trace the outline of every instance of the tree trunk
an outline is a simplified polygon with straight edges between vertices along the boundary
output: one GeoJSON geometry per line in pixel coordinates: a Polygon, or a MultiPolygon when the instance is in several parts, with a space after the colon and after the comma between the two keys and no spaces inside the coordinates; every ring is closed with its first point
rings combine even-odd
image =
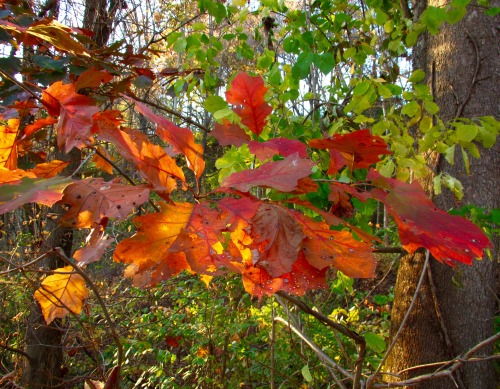
{"type": "MultiPolygon", "coordinates": [[[[499,241],[495,241],[492,259],[486,258],[474,262],[473,266],[458,265],[455,269],[431,259],[415,306],[387,363],[385,371],[396,373],[414,366],[447,360],[458,356],[494,334],[493,322],[496,308],[495,277],[499,241]]],[[[484,14],[484,10],[473,4],[462,21],[452,26],[444,24],[437,36],[424,35],[414,49],[414,67],[426,70],[428,83],[440,108],[441,118],[445,121],[458,117],[498,116],[498,94],[494,86],[498,85],[500,73],[500,59],[495,19],[484,14]]],[[[500,146],[498,142],[493,149],[485,150],[480,148],[481,160],[471,160],[470,175],[466,174],[458,145],[456,155],[460,156],[452,167],[442,159],[437,166],[438,172],[448,172],[462,182],[465,195],[460,205],[451,195],[444,195],[435,199],[437,204],[446,210],[468,204],[473,204],[489,210],[500,207],[500,178],[498,174],[500,159],[500,146]]],[[[497,387],[493,361],[465,363],[452,377],[424,383],[411,387],[428,389],[469,388],[493,389],[497,387]]],[[[395,335],[410,303],[423,267],[423,254],[417,254],[415,258],[408,256],[403,258],[397,277],[391,327],[391,338],[395,335]]],[[[401,376],[405,379],[437,370],[436,366],[405,371],[401,376]]],[[[491,355],[492,348],[481,350],[476,356],[491,355]]],[[[444,6],[443,1],[429,0],[427,5],[444,6]]]]}

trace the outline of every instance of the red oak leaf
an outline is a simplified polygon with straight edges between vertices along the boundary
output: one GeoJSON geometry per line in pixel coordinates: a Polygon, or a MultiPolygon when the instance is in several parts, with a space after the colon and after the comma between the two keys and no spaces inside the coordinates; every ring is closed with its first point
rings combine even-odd
{"type": "Polygon", "coordinates": [[[232,124],[228,121],[226,121],[222,124],[215,124],[214,130],[212,130],[211,135],[216,138],[221,146],[233,145],[239,147],[243,144],[250,142],[250,137],[245,132],[242,128],[234,124],[232,124]]]}
{"type": "Polygon", "coordinates": [[[203,156],[204,151],[202,145],[195,143],[194,136],[190,129],[178,127],[173,123],[165,118],[155,114],[144,104],[132,98],[125,96],[136,104],[137,110],[140,112],[151,121],[157,124],[157,134],[166,142],[170,143],[176,152],[184,154],[187,160],[187,165],[195,174],[198,179],[204,171],[205,163],[203,156]]]}
{"type": "Polygon", "coordinates": [[[17,152],[16,141],[18,129],[20,121],[18,118],[14,118],[7,121],[7,125],[0,125],[0,168],[5,168],[11,170],[17,169],[17,152]]]}
{"type": "Polygon", "coordinates": [[[85,71],[79,76],[75,86],[75,90],[78,91],[83,88],[94,88],[99,86],[104,83],[106,83],[112,80],[114,76],[108,72],[104,70],[97,70],[94,68],[85,71]]]}
{"type": "Polygon", "coordinates": [[[37,176],[35,177],[44,178],[50,178],[55,176],[59,173],[64,170],[65,167],[69,165],[69,162],[65,162],[57,160],[52,161],[47,163],[42,163],[35,166],[35,168],[28,170],[37,176]]]}
{"type": "Polygon", "coordinates": [[[113,122],[104,117],[96,116],[97,121],[103,120],[102,125],[98,124],[97,128],[99,138],[113,143],[122,157],[134,164],[143,176],[161,196],[167,197],[174,190],[178,188],[177,179],[185,183],[185,177],[183,171],[176,163],[174,159],[167,155],[163,148],[150,142],[147,136],[139,131],[122,128],[118,129],[114,126],[113,122]]]}
{"type": "Polygon", "coordinates": [[[270,187],[283,192],[290,192],[296,189],[299,180],[310,175],[315,162],[305,159],[300,159],[297,154],[293,154],[280,161],[273,161],[267,162],[256,169],[243,171],[234,173],[230,176],[224,179],[220,186],[228,188],[231,187],[243,192],[248,192],[252,187],[259,186],[270,187]]]}
{"type": "Polygon", "coordinates": [[[328,149],[330,152],[330,166],[327,174],[335,174],[341,168],[346,165],[351,169],[363,168],[367,168],[380,160],[379,155],[392,153],[387,149],[387,145],[381,137],[372,135],[369,130],[365,129],[343,135],[337,134],[328,139],[314,139],[309,142],[309,146],[321,149],[328,149]]]}
{"type": "Polygon", "coordinates": [[[87,96],[76,93],[74,84],[64,84],[60,81],[53,84],[42,93],[42,101],[46,107],[50,115],[60,117],[57,126],[57,144],[60,149],[69,152],[73,147],[82,148],[87,146],[93,144],[93,137],[90,130],[92,125],[92,116],[98,112],[98,108],[94,105],[94,101],[87,96]]]}
{"type": "Polygon", "coordinates": [[[121,220],[127,217],[134,208],[148,201],[149,191],[145,186],[133,186],[121,184],[119,178],[106,182],[101,178],[89,178],[79,181],[74,181],[72,185],[68,186],[60,203],[68,204],[72,207],[61,219],[61,224],[81,228],[92,228],[95,223],[99,223],[103,217],[114,218],[121,220]]]}
{"type": "Polygon", "coordinates": [[[323,269],[329,266],[333,266],[350,277],[357,278],[369,278],[375,276],[376,260],[373,255],[371,245],[361,241],[355,240],[350,232],[346,231],[338,231],[330,230],[329,226],[323,222],[316,222],[301,214],[294,212],[295,217],[301,226],[306,237],[302,243],[302,251],[308,263],[319,269],[323,269]]]}
{"type": "Polygon", "coordinates": [[[149,281],[154,283],[176,274],[183,270],[190,269],[184,253],[172,253],[170,249],[180,234],[190,222],[194,204],[186,203],[167,204],[162,202],[160,212],[137,217],[133,221],[137,228],[136,234],[130,238],[124,239],[117,245],[113,257],[115,261],[129,264],[125,276],[131,276],[148,271],[157,272],[154,280],[149,281]]]}
{"type": "Polygon", "coordinates": [[[295,217],[287,209],[277,205],[263,203],[251,221],[251,235],[253,242],[251,246],[252,252],[252,259],[253,265],[264,269],[273,277],[278,277],[286,273],[290,272],[293,264],[297,259],[301,243],[305,236],[295,217]]]}
{"type": "Polygon", "coordinates": [[[297,140],[293,140],[284,138],[274,138],[265,142],[250,141],[248,144],[250,152],[254,154],[262,161],[273,157],[273,156],[278,154],[287,157],[296,153],[301,158],[307,158],[307,149],[305,144],[297,140]]]}
{"type": "Polygon", "coordinates": [[[408,252],[412,253],[421,247],[428,249],[435,258],[450,265],[454,265],[454,261],[471,265],[474,258],[482,257],[484,248],[491,247],[491,243],[478,227],[464,218],[450,214],[436,207],[426,194],[418,182],[407,184],[398,180],[384,177],[372,169],[368,174],[367,179],[372,180],[372,184],[377,187],[371,191],[372,196],[385,204],[389,213],[393,216],[398,226],[401,243],[408,252]]]}
{"type": "Polygon", "coordinates": [[[351,199],[344,189],[333,184],[329,186],[330,192],[328,196],[328,200],[332,202],[330,212],[340,217],[351,217],[353,214],[353,207],[349,200],[351,199]]]}
{"type": "Polygon", "coordinates": [[[265,125],[267,116],[271,113],[272,109],[265,101],[264,97],[267,90],[261,77],[260,76],[252,77],[245,73],[240,72],[231,83],[230,89],[226,91],[226,98],[228,103],[233,104],[238,106],[233,110],[242,118],[242,123],[252,132],[258,136],[262,132],[265,125]]]}

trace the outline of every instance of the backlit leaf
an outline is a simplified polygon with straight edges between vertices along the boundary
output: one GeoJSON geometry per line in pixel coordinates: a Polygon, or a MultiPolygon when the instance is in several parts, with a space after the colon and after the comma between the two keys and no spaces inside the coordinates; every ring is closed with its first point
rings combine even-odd
{"type": "Polygon", "coordinates": [[[66,317],[70,311],[76,314],[80,313],[82,309],[84,300],[88,297],[88,292],[83,277],[76,273],[71,265],[56,269],[53,274],[47,277],[41,284],[40,288],[36,290],[34,296],[40,305],[46,323],[50,324],[54,319],[66,317]]]}
{"type": "Polygon", "coordinates": [[[17,169],[17,148],[15,144],[16,139],[19,125],[20,121],[16,118],[7,120],[7,125],[0,125],[0,168],[5,168],[11,170],[17,169]]]}
{"type": "Polygon", "coordinates": [[[233,104],[237,106],[234,111],[240,116],[244,125],[254,134],[260,135],[267,121],[267,117],[273,109],[265,102],[264,97],[267,90],[261,77],[252,77],[245,73],[240,72],[231,83],[231,87],[226,92],[226,98],[228,103],[233,104]]]}
{"type": "Polygon", "coordinates": [[[482,257],[484,248],[491,247],[491,244],[480,228],[464,218],[455,215],[451,215],[436,207],[426,194],[418,182],[407,184],[395,179],[385,178],[372,169],[367,176],[377,188],[371,191],[372,196],[385,204],[389,213],[393,216],[398,226],[401,243],[408,252],[412,253],[421,247],[427,248],[435,258],[450,265],[454,265],[454,261],[471,264],[474,258],[482,257]]]}
{"type": "Polygon", "coordinates": [[[98,261],[102,257],[106,251],[112,244],[115,240],[113,238],[105,234],[105,228],[101,225],[95,222],[94,227],[89,234],[86,239],[84,247],[76,251],[73,256],[76,261],[78,261],[78,265],[84,267],[91,263],[98,261]]]}
{"type": "Polygon", "coordinates": [[[26,31],[28,35],[34,36],[48,42],[58,49],[76,54],[80,54],[85,56],[89,56],[84,46],[74,39],[71,36],[72,29],[54,20],[46,19],[35,23],[28,27],[26,31]]]}
{"type": "Polygon", "coordinates": [[[216,138],[220,145],[223,146],[233,145],[239,148],[241,145],[250,141],[250,137],[245,132],[245,131],[238,126],[234,124],[232,124],[228,121],[224,121],[224,124],[215,124],[214,130],[212,130],[211,135],[216,138]]]}
{"type": "Polygon", "coordinates": [[[269,159],[278,154],[287,157],[296,153],[301,158],[307,158],[307,149],[305,144],[297,140],[293,140],[284,138],[274,138],[264,142],[252,141],[248,142],[250,152],[254,154],[262,161],[269,159]]]}
{"type": "Polygon", "coordinates": [[[99,86],[104,83],[106,83],[112,80],[114,76],[108,72],[104,70],[97,70],[94,68],[85,71],[79,76],[77,81],[75,85],[75,90],[78,91],[83,88],[94,88],[99,86]]]}

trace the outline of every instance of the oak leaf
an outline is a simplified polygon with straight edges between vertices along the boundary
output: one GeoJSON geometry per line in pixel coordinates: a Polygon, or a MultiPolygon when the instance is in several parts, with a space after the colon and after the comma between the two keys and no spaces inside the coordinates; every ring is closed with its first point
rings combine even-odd
{"type": "Polygon", "coordinates": [[[82,276],[76,273],[71,265],[54,270],[54,274],[47,277],[41,284],[40,288],[35,291],[34,297],[40,305],[46,323],[50,324],[54,319],[66,317],[70,311],[76,314],[80,313],[82,309],[84,301],[88,295],[88,291],[85,285],[85,281],[82,276]]]}
{"type": "Polygon", "coordinates": [[[121,185],[119,178],[106,182],[101,178],[87,178],[87,179],[76,181],[65,189],[64,196],[60,202],[72,206],[69,210],[61,219],[61,224],[78,228],[91,228],[104,217],[115,218],[122,220],[126,218],[134,208],[148,201],[149,191],[144,185],[139,186],[121,185]]]}
{"type": "Polygon", "coordinates": [[[7,125],[0,125],[0,168],[7,168],[5,169],[13,170],[17,168],[17,153],[16,140],[20,121],[18,118],[8,119],[7,125]]]}
{"type": "Polygon", "coordinates": [[[186,227],[190,221],[192,213],[194,208],[194,204],[188,203],[181,203],[169,204],[161,202],[161,212],[144,215],[134,218],[133,222],[138,229],[134,236],[123,240],[117,245],[113,257],[115,261],[130,264],[126,274],[130,276],[147,271],[154,271],[155,267],[161,268],[164,273],[170,275],[174,275],[185,269],[190,269],[184,253],[172,253],[170,249],[180,234],[186,227]]]}
{"type": "Polygon", "coordinates": [[[376,199],[384,203],[388,211],[394,218],[398,226],[401,243],[408,252],[412,253],[421,247],[428,249],[435,258],[449,265],[454,265],[454,261],[470,265],[475,257],[482,257],[484,249],[491,247],[491,243],[478,227],[471,222],[459,216],[451,215],[435,206],[417,181],[408,184],[398,180],[384,177],[372,169],[367,177],[376,188],[371,191],[371,195],[376,199]]]}
{"type": "Polygon", "coordinates": [[[378,136],[372,135],[369,130],[364,129],[343,135],[339,134],[335,134],[332,138],[326,139],[314,139],[309,142],[309,146],[321,149],[328,149],[330,152],[330,164],[327,174],[333,174],[337,173],[339,169],[346,165],[350,169],[367,168],[380,160],[379,155],[393,153],[387,149],[387,145],[383,139],[378,136]]]}
{"type": "Polygon", "coordinates": [[[267,90],[261,77],[260,76],[252,77],[245,73],[240,72],[232,82],[230,88],[226,92],[226,98],[228,103],[238,106],[233,110],[242,118],[242,124],[248,127],[250,131],[258,136],[260,135],[267,121],[267,116],[272,112],[272,108],[265,102],[264,97],[267,90]]]}
{"type": "Polygon", "coordinates": [[[52,117],[48,117],[46,118],[42,118],[38,119],[33,123],[29,125],[26,126],[23,131],[24,135],[24,137],[29,137],[42,128],[57,123],[57,119],[56,119],[52,117]]]}
{"type": "Polygon", "coordinates": [[[92,100],[87,96],[76,93],[74,84],[64,84],[60,81],[53,84],[42,92],[42,100],[50,115],[60,117],[56,127],[57,131],[57,142],[59,149],[69,152],[73,147],[82,148],[93,144],[93,137],[91,131],[93,115],[99,111],[92,100]]]}
{"type": "Polygon", "coordinates": [[[295,153],[280,161],[274,161],[266,162],[256,169],[242,171],[234,173],[222,181],[221,186],[227,188],[231,187],[243,192],[248,192],[252,187],[259,186],[270,187],[283,192],[290,192],[296,189],[299,180],[310,175],[315,162],[306,159],[302,159],[295,153]]]}
{"type": "Polygon", "coordinates": [[[202,145],[195,143],[193,132],[186,128],[181,128],[165,118],[155,114],[144,104],[134,99],[127,97],[127,98],[135,103],[138,111],[158,126],[156,132],[161,139],[171,144],[176,152],[181,153],[186,156],[188,168],[192,170],[198,179],[204,171],[205,163],[203,156],[204,151],[202,145]]]}
{"type": "Polygon", "coordinates": [[[139,131],[123,128],[117,128],[116,123],[117,119],[110,119],[108,115],[95,115],[96,124],[93,129],[94,132],[98,132],[98,137],[114,144],[121,156],[135,165],[142,175],[161,196],[167,196],[174,190],[178,188],[177,179],[185,183],[185,177],[183,171],[176,163],[174,159],[167,155],[163,148],[150,142],[146,135],[139,131]]]}
{"type": "Polygon", "coordinates": [[[58,160],[53,160],[47,163],[41,163],[35,166],[36,167],[28,171],[31,172],[37,177],[42,178],[50,178],[55,176],[64,170],[70,163],[58,160]]]}
{"type": "Polygon", "coordinates": [[[210,134],[215,137],[221,146],[235,145],[235,147],[239,147],[244,144],[250,142],[250,137],[242,128],[235,124],[233,124],[226,120],[223,124],[216,123],[213,129],[210,134]]]}
{"type": "Polygon", "coordinates": [[[273,277],[278,277],[291,271],[293,263],[297,260],[302,241],[305,237],[300,226],[294,216],[287,209],[277,205],[263,203],[251,221],[251,235],[253,242],[251,247],[252,251],[252,259],[253,265],[264,269],[273,277]]]}
{"type": "Polygon", "coordinates": [[[84,267],[91,263],[98,261],[110,247],[114,241],[114,239],[105,234],[105,228],[102,224],[94,223],[94,226],[91,230],[85,241],[85,246],[74,253],[73,258],[77,261],[79,266],[84,267]]]}
{"type": "Polygon", "coordinates": [[[82,55],[90,58],[90,56],[84,46],[74,39],[72,38],[71,34],[74,30],[54,20],[46,19],[34,23],[26,29],[26,34],[39,38],[51,44],[60,50],[82,55]]]}
{"type": "Polygon", "coordinates": [[[92,68],[85,71],[79,76],[77,81],[75,85],[75,90],[78,91],[84,88],[94,88],[99,86],[104,83],[106,83],[112,80],[114,76],[108,72],[104,70],[99,70],[92,68]]]}
{"type": "Polygon", "coordinates": [[[287,157],[296,154],[301,158],[307,158],[307,149],[305,144],[297,140],[293,140],[285,138],[274,138],[264,142],[250,141],[248,144],[250,152],[256,155],[258,159],[262,161],[271,158],[275,155],[280,155],[287,157]]]}

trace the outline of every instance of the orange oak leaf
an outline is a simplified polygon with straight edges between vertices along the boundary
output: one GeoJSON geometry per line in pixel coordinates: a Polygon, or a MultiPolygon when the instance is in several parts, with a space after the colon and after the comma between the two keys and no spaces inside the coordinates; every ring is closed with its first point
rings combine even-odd
{"type": "Polygon", "coordinates": [[[106,182],[101,178],[88,178],[80,181],[75,181],[65,189],[64,196],[60,202],[72,206],[69,210],[61,219],[61,224],[78,228],[92,228],[94,223],[98,223],[105,217],[123,220],[129,215],[133,208],[138,206],[148,201],[149,191],[144,185],[139,186],[121,185],[119,178],[106,182]]]}
{"type": "Polygon", "coordinates": [[[65,169],[69,164],[69,162],[65,162],[58,160],[53,160],[47,163],[42,163],[35,166],[35,168],[28,170],[31,172],[37,177],[42,178],[50,178],[55,176],[65,169]]]}
{"type": "Polygon", "coordinates": [[[205,163],[203,156],[204,151],[202,145],[195,143],[194,136],[190,129],[178,127],[173,123],[165,118],[155,114],[144,104],[130,97],[126,97],[135,103],[138,111],[158,126],[156,131],[159,137],[166,142],[170,143],[173,147],[174,151],[181,153],[186,156],[188,168],[194,172],[198,179],[204,171],[205,163]]]}
{"type": "Polygon", "coordinates": [[[126,275],[130,276],[150,270],[154,271],[156,267],[161,268],[165,274],[174,275],[185,269],[190,269],[184,253],[172,253],[170,249],[180,234],[191,220],[191,216],[194,208],[194,204],[188,203],[181,203],[169,204],[161,202],[161,212],[144,215],[134,218],[133,222],[138,229],[135,235],[122,241],[117,245],[113,257],[115,261],[130,264],[126,271],[126,275]]]}
{"type": "Polygon", "coordinates": [[[305,236],[299,224],[292,213],[287,209],[277,205],[264,203],[259,208],[252,220],[251,229],[251,236],[253,240],[252,249],[252,261],[255,266],[265,269],[272,277],[278,277],[286,273],[290,272],[293,264],[297,259],[301,244],[305,236]]]}
{"type": "Polygon", "coordinates": [[[82,276],[76,273],[71,265],[54,270],[54,274],[47,277],[41,284],[40,288],[35,291],[34,297],[40,305],[46,323],[50,324],[54,319],[66,317],[70,311],[76,314],[80,313],[82,309],[84,301],[88,295],[88,291],[85,285],[85,281],[82,276]]]}
{"type": "Polygon", "coordinates": [[[42,118],[38,119],[33,123],[25,127],[23,132],[25,137],[29,137],[42,128],[57,123],[57,119],[50,117],[46,117],[48,118],[42,118]]]}
{"type": "MultiPolygon", "coordinates": [[[[0,185],[3,184],[16,185],[20,183],[22,178],[25,177],[36,179],[36,175],[32,172],[27,171],[20,169],[11,170],[4,168],[0,168],[0,185]]],[[[0,187],[0,194],[2,190],[0,187]]]]}
{"type": "Polygon", "coordinates": [[[25,176],[13,183],[0,186],[0,214],[11,211],[27,203],[36,203],[51,206],[62,198],[64,189],[72,182],[71,178],[57,176],[49,179],[32,178],[25,176]]]}
{"type": "Polygon", "coordinates": [[[226,98],[228,103],[238,106],[233,110],[242,118],[242,124],[248,127],[250,131],[258,136],[260,135],[267,121],[267,116],[272,112],[272,108],[265,102],[264,97],[267,90],[261,77],[260,76],[252,77],[245,73],[240,72],[231,83],[231,87],[226,92],[226,98]]]}
{"type": "Polygon", "coordinates": [[[309,142],[309,146],[321,149],[328,149],[330,152],[330,165],[327,174],[333,174],[337,173],[339,169],[346,165],[351,169],[363,168],[367,168],[380,160],[379,155],[393,153],[387,149],[387,145],[381,137],[372,135],[369,130],[364,129],[343,135],[337,134],[328,139],[314,139],[309,142]]]}
{"type": "Polygon", "coordinates": [[[375,276],[376,260],[373,255],[371,245],[361,241],[355,240],[350,232],[330,230],[329,226],[323,222],[317,222],[297,212],[293,212],[295,217],[306,237],[302,243],[302,251],[308,263],[319,269],[323,269],[329,266],[333,266],[350,277],[357,278],[369,278],[375,276]]]}
{"type": "Polygon", "coordinates": [[[94,68],[85,71],[79,76],[77,81],[75,85],[75,90],[78,91],[83,88],[92,88],[97,87],[104,83],[106,83],[112,80],[114,76],[108,72],[104,70],[97,70],[94,68]]]}
{"type": "Polygon", "coordinates": [[[262,161],[271,158],[275,155],[279,154],[285,157],[296,154],[301,158],[307,158],[307,149],[305,144],[297,140],[293,140],[284,138],[274,138],[264,142],[251,141],[248,143],[250,152],[254,154],[262,161]]]}
{"type": "Polygon", "coordinates": [[[94,222],[94,226],[89,234],[86,239],[84,247],[78,250],[74,253],[73,258],[77,261],[79,266],[84,267],[91,263],[98,261],[102,257],[106,251],[111,246],[114,241],[114,239],[105,234],[105,229],[103,225],[94,222]]]}
{"type": "Polygon", "coordinates": [[[60,117],[56,127],[57,131],[57,144],[60,149],[69,152],[73,147],[82,148],[93,144],[93,137],[90,130],[92,126],[92,116],[99,111],[92,100],[87,96],[76,93],[74,84],[64,84],[60,81],[53,84],[42,93],[42,101],[46,107],[50,115],[60,117]]]}
{"type": "MultiPolygon", "coordinates": [[[[122,157],[131,162],[137,167],[141,174],[158,193],[162,196],[168,196],[172,191],[178,188],[177,179],[185,183],[185,177],[183,171],[176,163],[174,159],[167,155],[163,148],[150,142],[147,136],[139,131],[122,128],[118,129],[112,126],[107,119],[102,126],[98,123],[98,135],[100,139],[108,141],[115,145],[118,151],[122,157]]],[[[95,117],[99,121],[105,117],[100,116],[95,117]]]]}
{"type": "Polygon", "coordinates": [[[259,186],[270,187],[283,192],[290,192],[297,189],[297,184],[299,180],[310,175],[315,162],[307,159],[302,159],[295,153],[280,161],[272,161],[262,164],[259,168],[255,169],[236,172],[223,180],[221,187],[227,188],[231,187],[243,192],[248,192],[252,187],[259,186]]]}
{"type": "Polygon", "coordinates": [[[296,295],[303,295],[307,290],[326,289],[328,286],[326,280],[326,275],[327,269],[320,270],[310,265],[305,259],[301,252],[294,263],[290,272],[286,273],[279,277],[273,278],[263,269],[254,266],[250,264],[241,265],[237,265],[240,269],[241,274],[244,287],[247,292],[261,299],[265,295],[271,295],[279,291],[284,291],[296,295]]]}
{"type": "Polygon", "coordinates": [[[491,247],[491,243],[478,226],[459,216],[451,215],[435,206],[417,181],[408,184],[398,180],[384,177],[372,169],[367,177],[376,188],[371,191],[371,195],[376,199],[384,203],[388,211],[394,218],[398,226],[401,243],[408,252],[412,253],[421,247],[428,249],[435,258],[449,265],[454,265],[454,261],[471,265],[475,257],[482,257],[484,249],[491,247]]]}
{"type": "Polygon", "coordinates": [[[214,127],[210,134],[215,137],[221,146],[233,145],[237,147],[250,141],[250,137],[242,128],[235,124],[230,123],[229,121],[225,120],[223,124],[216,123],[214,127]]]}
{"type": "Polygon", "coordinates": [[[12,118],[7,121],[7,125],[0,125],[0,168],[5,168],[11,170],[17,169],[17,152],[16,141],[18,129],[20,121],[18,118],[12,118]]]}

